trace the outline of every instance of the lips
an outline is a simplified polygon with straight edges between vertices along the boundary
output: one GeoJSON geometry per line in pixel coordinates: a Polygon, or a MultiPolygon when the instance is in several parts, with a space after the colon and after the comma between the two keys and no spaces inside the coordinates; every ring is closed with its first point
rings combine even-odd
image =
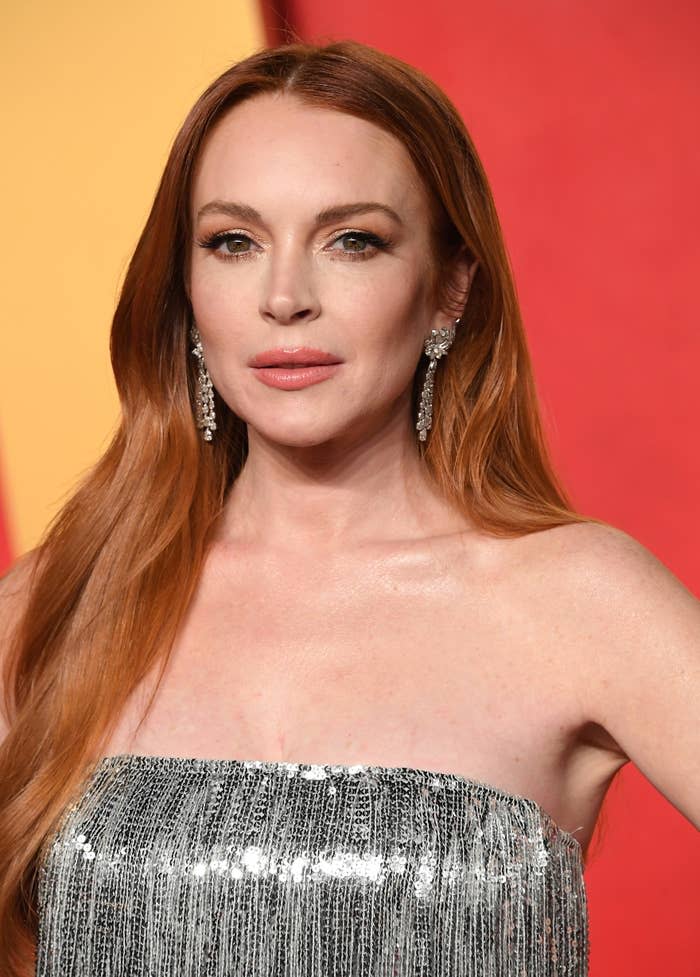
{"type": "Polygon", "coordinates": [[[297,391],[330,379],[341,369],[342,359],[326,351],[308,347],[297,347],[293,348],[278,348],[265,351],[256,355],[249,360],[249,364],[253,369],[253,375],[266,386],[289,391],[297,391]]]}
{"type": "Polygon", "coordinates": [[[321,366],[341,363],[342,359],[334,354],[318,349],[307,347],[296,347],[292,348],[277,348],[264,351],[252,357],[247,365],[257,368],[268,368],[272,367],[294,369],[305,367],[321,366]]]}

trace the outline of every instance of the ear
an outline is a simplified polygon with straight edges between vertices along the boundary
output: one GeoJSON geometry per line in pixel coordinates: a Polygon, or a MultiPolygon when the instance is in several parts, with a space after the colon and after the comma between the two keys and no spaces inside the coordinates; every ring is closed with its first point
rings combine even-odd
{"type": "Polygon", "coordinates": [[[462,316],[479,263],[478,259],[474,258],[464,244],[452,261],[452,269],[448,278],[441,307],[436,310],[430,328],[450,328],[454,325],[455,319],[462,316]]]}

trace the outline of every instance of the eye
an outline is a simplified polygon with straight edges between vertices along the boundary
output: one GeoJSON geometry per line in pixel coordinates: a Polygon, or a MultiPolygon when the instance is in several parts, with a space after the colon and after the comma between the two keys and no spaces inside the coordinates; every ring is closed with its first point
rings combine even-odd
{"type": "MultiPolygon", "coordinates": [[[[226,231],[217,233],[197,239],[198,246],[212,250],[220,260],[228,261],[246,259],[250,258],[256,253],[247,246],[254,242],[248,235],[237,232],[226,231]],[[224,249],[220,250],[223,244],[224,249]]],[[[344,258],[352,260],[362,260],[370,258],[379,250],[387,250],[391,244],[390,240],[369,232],[353,231],[347,231],[335,238],[332,245],[345,241],[351,246],[347,249],[331,247],[330,251],[340,251],[344,258]]]]}
{"type": "Polygon", "coordinates": [[[231,232],[219,232],[201,239],[197,239],[198,246],[212,250],[221,260],[239,260],[242,258],[249,258],[254,252],[246,249],[242,249],[237,246],[241,243],[251,243],[251,238],[243,233],[231,232]],[[219,251],[219,248],[223,243],[226,247],[225,251],[219,251]]]}
{"type": "Polygon", "coordinates": [[[388,248],[390,243],[388,239],[384,239],[376,235],[369,232],[347,231],[342,234],[333,241],[333,245],[341,241],[347,241],[352,245],[348,250],[331,248],[331,250],[341,250],[344,255],[352,260],[363,259],[369,258],[378,250],[382,250],[388,248]],[[368,250],[366,245],[371,245],[372,249],[368,250]]]}

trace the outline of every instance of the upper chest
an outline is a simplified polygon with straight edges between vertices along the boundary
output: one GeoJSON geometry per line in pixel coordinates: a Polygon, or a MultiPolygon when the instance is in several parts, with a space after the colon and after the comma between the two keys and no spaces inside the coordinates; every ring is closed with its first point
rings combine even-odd
{"type": "MultiPolygon", "coordinates": [[[[138,741],[143,752],[238,756],[405,765],[462,772],[486,780],[497,778],[522,791],[527,785],[519,773],[525,768],[542,783],[542,769],[555,770],[578,718],[579,700],[567,659],[573,652],[566,624],[568,608],[548,589],[546,564],[534,549],[528,559],[508,540],[481,547],[453,538],[426,545],[318,556],[215,551],[208,560],[176,639],[168,667],[138,741]]],[[[135,696],[112,743],[115,750],[123,746],[144,697],[135,696]]]]}
{"type": "Polygon", "coordinates": [[[367,674],[376,662],[380,673],[400,660],[407,672],[435,662],[436,654],[445,665],[453,658],[461,668],[473,664],[484,677],[504,664],[513,675],[526,647],[537,647],[544,653],[569,612],[550,588],[549,574],[540,566],[521,569],[508,560],[508,540],[484,550],[465,548],[458,538],[427,545],[407,547],[386,553],[374,548],[338,554],[301,555],[291,551],[276,554],[214,553],[209,557],[176,639],[172,657],[186,667],[214,668],[235,678],[238,664],[250,678],[257,673],[269,680],[285,680],[283,672],[311,666],[316,670],[355,667],[356,675],[367,674]]]}

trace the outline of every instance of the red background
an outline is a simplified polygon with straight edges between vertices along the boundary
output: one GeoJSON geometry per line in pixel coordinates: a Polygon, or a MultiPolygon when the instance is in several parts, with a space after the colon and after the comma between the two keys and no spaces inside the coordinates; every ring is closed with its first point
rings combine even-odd
{"type": "MultiPolygon", "coordinates": [[[[590,0],[471,3],[467,0],[438,0],[414,5],[396,0],[331,4],[324,0],[273,0],[264,5],[270,43],[294,38],[277,30],[283,22],[305,41],[357,39],[420,67],[442,86],[460,110],[488,173],[511,256],[554,457],[578,508],[624,529],[654,552],[696,594],[700,593],[698,502],[700,479],[697,427],[700,416],[700,339],[698,329],[697,269],[700,262],[699,137],[700,99],[700,4],[590,0]]],[[[606,796],[586,872],[590,915],[591,977],[698,977],[700,973],[700,847],[696,830],[628,763],[606,796]]]]}

